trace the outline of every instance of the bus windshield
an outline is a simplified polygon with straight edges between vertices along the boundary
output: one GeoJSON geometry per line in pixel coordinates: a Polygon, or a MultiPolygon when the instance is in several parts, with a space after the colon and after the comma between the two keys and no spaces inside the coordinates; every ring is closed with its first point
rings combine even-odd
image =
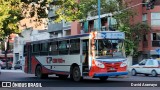
{"type": "Polygon", "coordinates": [[[124,57],[125,56],[124,45],[124,40],[118,39],[97,39],[99,40],[95,40],[95,49],[96,57],[105,57],[103,56],[107,57],[105,56],[110,57],[119,57],[117,58],[124,57]],[[98,46],[98,51],[97,48],[97,44],[98,46]]]}

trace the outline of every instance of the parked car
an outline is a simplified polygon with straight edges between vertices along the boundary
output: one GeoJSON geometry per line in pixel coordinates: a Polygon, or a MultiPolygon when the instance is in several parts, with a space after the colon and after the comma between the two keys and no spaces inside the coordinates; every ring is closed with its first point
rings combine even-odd
{"type": "Polygon", "coordinates": [[[132,75],[135,76],[138,74],[143,74],[147,76],[149,75],[156,76],[159,74],[160,74],[160,60],[154,59],[145,59],[143,60],[138,64],[131,66],[131,69],[130,70],[132,75]]]}
{"type": "MultiPolygon", "coordinates": [[[[7,68],[6,65],[6,60],[2,59],[4,60],[0,60],[2,61],[1,69],[3,69],[7,68]]],[[[8,69],[11,69],[12,67],[12,61],[8,61],[7,63],[8,65],[8,69]]]]}
{"type": "Polygon", "coordinates": [[[18,69],[22,69],[22,65],[21,65],[20,61],[17,61],[15,64],[14,68],[15,70],[18,69]]]}

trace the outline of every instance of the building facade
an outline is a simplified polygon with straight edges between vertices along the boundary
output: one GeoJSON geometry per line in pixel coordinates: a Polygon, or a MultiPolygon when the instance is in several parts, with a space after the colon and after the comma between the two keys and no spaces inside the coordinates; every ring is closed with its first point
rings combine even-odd
{"type": "MultiPolygon", "coordinates": [[[[153,57],[151,58],[156,58],[160,57],[160,55],[155,51],[158,49],[160,49],[160,0],[156,0],[155,5],[153,9],[147,10],[146,5],[143,3],[147,1],[148,0],[123,0],[126,2],[130,1],[129,2],[129,6],[127,7],[132,7],[131,9],[135,11],[133,12],[136,12],[136,16],[135,16],[133,21],[130,21],[134,24],[141,22],[139,23],[147,23],[151,28],[150,32],[148,34],[144,35],[142,40],[140,41],[138,50],[142,53],[135,59],[133,59],[132,64],[138,63],[140,61],[144,58],[148,58],[153,57]],[[137,6],[133,7],[132,6],[136,5],[137,6]]],[[[97,29],[98,27],[98,17],[96,13],[95,15],[91,13],[91,14],[87,19],[87,21],[83,22],[78,22],[76,21],[69,23],[67,27],[65,29],[64,24],[65,24],[64,21],[60,23],[53,23],[54,20],[56,16],[55,12],[57,8],[55,5],[52,5],[52,7],[50,11],[49,12],[48,16],[51,23],[49,23],[48,30],[49,34],[50,32],[52,37],[53,36],[56,35],[57,36],[74,35],[83,33],[87,33],[97,29]],[[67,30],[66,31],[66,32],[63,31],[67,30]]],[[[116,24],[116,20],[115,20],[108,14],[101,14],[101,30],[109,30],[109,26],[117,25],[116,24]]]]}
{"type": "Polygon", "coordinates": [[[25,46],[26,42],[35,41],[47,39],[49,39],[49,35],[50,36],[48,32],[45,30],[35,30],[29,29],[31,30],[25,30],[21,32],[23,33],[21,33],[23,37],[18,36],[16,37],[15,38],[14,42],[13,46],[14,44],[13,55],[13,67],[14,67],[16,62],[19,61],[21,61],[21,63],[23,66],[25,62],[24,61],[25,58],[23,57],[24,53],[23,54],[24,50],[24,44],[25,46]]]}
{"type": "MultiPolygon", "coordinates": [[[[150,32],[147,33],[149,34],[144,35],[142,40],[141,41],[139,45],[139,50],[141,53],[142,54],[138,57],[139,59],[139,61],[145,58],[159,58],[160,56],[160,55],[157,51],[159,48],[160,50],[160,0],[156,0],[155,3],[154,8],[149,10],[146,7],[146,5],[142,4],[134,8],[137,14],[137,15],[134,21],[135,21],[134,23],[142,22],[143,23],[147,23],[151,28],[150,27],[150,32]]],[[[143,3],[147,0],[132,0],[133,3],[131,4],[134,5],[139,3],[143,3]]],[[[133,60],[133,63],[137,63],[138,62],[137,60],[133,60]]]]}

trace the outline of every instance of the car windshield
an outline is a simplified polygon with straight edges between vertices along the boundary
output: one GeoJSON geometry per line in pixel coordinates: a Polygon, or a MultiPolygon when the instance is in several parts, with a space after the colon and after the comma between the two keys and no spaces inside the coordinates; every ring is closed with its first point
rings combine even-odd
{"type": "Polygon", "coordinates": [[[145,58],[144,60],[143,60],[138,64],[141,65],[145,65],[147,61],[145,58]]]}

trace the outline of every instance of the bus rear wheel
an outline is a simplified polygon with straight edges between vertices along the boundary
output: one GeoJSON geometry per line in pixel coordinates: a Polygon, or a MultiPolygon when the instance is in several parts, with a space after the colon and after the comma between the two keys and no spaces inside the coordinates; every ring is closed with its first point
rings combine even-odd
{"type": "Polygon", "coordinates": [[[42,71],[42,67],[40,65],[36,67],[36,69],[35,76],[36,76],[41,79],[46,78],[48,78],[48,74],[43,74],[42,71]]]}
{"type": "Polygon", "coordinates": [[[70,77],[72,80],[77,82],[82,80],[82,79],[79,67],[78,66],[74,66],[72,69],[70,77]]]}

